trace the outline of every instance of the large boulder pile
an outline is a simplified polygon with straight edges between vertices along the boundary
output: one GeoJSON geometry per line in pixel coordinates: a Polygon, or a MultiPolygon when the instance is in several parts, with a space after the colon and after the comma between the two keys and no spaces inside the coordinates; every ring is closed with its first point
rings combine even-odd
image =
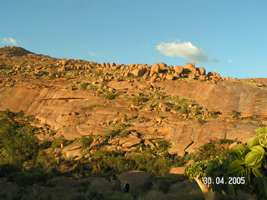
{"type": "Polygon", "coordinates": [[[159,64],[147,65],[127,65],[129,73],[126,75],[132,75],[136,77],[142,77],[144,76],[145,78],[150,77],[152,81],[153,80],[173,80],[181,78],[184,78],[205,81],[207,80],[218,81],[222,80],[222,77],[217,73],[212,72],[206,73],[206,71],[204,67],[197,67],[193,64],[187,64],[183,66],[169,66],[164,63],[157,63],[159,64]]]}
{"type": "Polygon", "coordinates": [[[197,67],[193,64],[187,64],[183,66],[169,66],[164,63],[157,63],[152,65],[144,64],[127,64],[105,63],[100,64],[92,62],[82,63],[75,62],[72,60],[60,60],[56,63],[59,68],[59,72],[69,71],[73,70],[77,71],[81,70],[85,70],[87,74],[92,73],[102,74],[105,80],[117,80],[131,78],[143,78],[147,80],[157,81],[158,80],[174,80],[182,78],[185,79],[197,80],[206,81],[214,81],[216,82],[222,80],[222,77],[217,73],[212,72],[206,73],[205,67],[197,67]]]}

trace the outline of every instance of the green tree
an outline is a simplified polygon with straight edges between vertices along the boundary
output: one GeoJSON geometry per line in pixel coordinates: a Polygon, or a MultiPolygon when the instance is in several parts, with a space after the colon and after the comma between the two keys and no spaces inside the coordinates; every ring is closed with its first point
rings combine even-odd
{"type": "Polygon", "coordinates": [[[267,142],[267,128],[261,128],[256,131],[256,136],[248,140],[246,144],[240,144],[230,149],[226,149],[220,153],[216,151],[204,159],[200,160],[195,159],[193,163],[186,168],[186,174],[197,182],[203,193],[206,199],[215,199],[215,193],[219,193],[224,195],[237,196],[240,191],[255,194],[259,200],[267,199],[267,158],[266,154],[267,142]],[[213,183],[209,184],[204,184],[204,177],[210,177],[214,182],[217,176],[224,179],[224,184],[217,184],[213,183]],[[244,177],[244,181],[234,184],[230,184],[231,177],[244,177]]]}
{"type": "Polygon", "coordinates": [[[21,165],[26,161],[30,160],[34,160],[37,155],[38,151],[38,144],[36,139],[34,135],[34,128],[29,125],[25,124],[19,124],[15,119],[16,114],[12,115],[8,112],[5,113],[1,113],[0,118],[0,164],[6,164],[17,165],[17,166],[21,165]]]}

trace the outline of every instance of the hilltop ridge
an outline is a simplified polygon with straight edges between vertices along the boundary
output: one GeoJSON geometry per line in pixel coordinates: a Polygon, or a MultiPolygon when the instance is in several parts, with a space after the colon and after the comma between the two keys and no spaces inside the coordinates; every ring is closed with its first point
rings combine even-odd
{"type": "Polygon", "coordinates": [[[0,56],[12,57],[15,56],[24,56],[29,54],[33,54],[33,53],[21,47],[13,46],[4,46],[6,47],[1,47],[0,50],[0,56]]]}
{"type": "Polygon", "coordinates": [[[153,81],[158,80],[173,80],[183,78],[206,81],[206,80],[217,81],[222,80],[221,76],[217,73],[213,72],[206,73],[204,66],[199,68],[190,63],[183,66],[169,66],[164,63],[157,63],[152,65],[144,64],[127,64],[105,63],[99,63],[81,60],[69,59],[58,59],[34,53],[20,47],[4,47],[0,49],[0,57],[2,65],[13,66],[9,73],[15,73],[20,70],[22,71],[27,70],[33,71],[33,75],[46,73],[49,76],[55,76],[58,78],[65,75],[69,71],[75,70],[80,73],[77,75],[83,75],[82,72],[88,73],[97,72],[93,74],[95,76],[100,73],[103,79],[108,81],[115,79],[119,80],[132,77],[141,77],[147,80],[149,79],[153,81]]]}

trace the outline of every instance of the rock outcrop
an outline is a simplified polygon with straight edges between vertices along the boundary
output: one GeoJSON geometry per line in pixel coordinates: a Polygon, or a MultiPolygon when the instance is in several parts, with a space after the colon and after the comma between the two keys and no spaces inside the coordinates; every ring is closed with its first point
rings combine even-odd
{"type": "Polygon", "coordinates": [[[8,66],[12,66],[8,72],[10,75],[20,73],[24,73],[33,75],[37,77],[45,76],[59,78],[67,75],[89,77],[95,73],[102,77],[105,80],[124,80],[132,76],[135,77],[147,79],[149,76],[152,81],[161,80],[173,80],[181,78],[185,78],[206,81],[213,81],[217,82],[223,79],[221,77],[218,73],[211,72],[206,75],[205,69],[203,67],[199,68],[190,63],[183,66],[169,66],[164,63],[158,63],[150,65],[146,64],[133,64],[99,63],[83,61],[84,60],[62,59],[56,59],[46,56],[36,54],[19,47],[5,47],[0,49],[0,61],[2,68],[8,68],[8,66]]]}
{"type": "MultiPolygon", "coordinates": [[[[182,66],[171,66],[161,63],[151,65],[143,64],[125,64],[106,63],[102,64],[80,60],[66,59],[57,59],[31,53],[26,50],[11,47],[0,49],[0,110],[9,109],[13,111],[23,111],[28,115],[33,115],[39,119],[41,124],[48,124],[59,134],[64,135],[67,139],[72,139],[87,135],[103,135],[106,129],[116,125],[122,125],[131,133],[135,132],[141,135],[129,135],[122,137],[119,143],[125,149],[130,148],[144,142],[153,146],[153,139],[163,138],[170,141],[172,153],[182,154],[193,151],[201,145],[211,140],[218,139],[235,139],[244,141],[253,135],[255,129],[266,124],[267,112],[267,89],[264,82],[233,79],[223,79],[219,74],[212,72],[206,72],[205,68],[189,64],[182,66]]],[[[69,149],[64,152],[68,156],[74,158],[79,156],[79,147],[69,149]]]]}

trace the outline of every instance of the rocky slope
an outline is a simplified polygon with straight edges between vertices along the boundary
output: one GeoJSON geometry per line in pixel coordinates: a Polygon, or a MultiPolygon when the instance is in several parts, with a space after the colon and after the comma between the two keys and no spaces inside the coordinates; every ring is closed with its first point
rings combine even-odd
{"type": "Polygon", "coordinates": [[[154,139],[163,138],[171,143],[170,152],[182,155],[186,152],[191,152],[201,145],[215,139],[235,139],[243,141],[254,135],[254,130],[259,127],[265,125],[267,114],[267,88],[264,80],[241,80],[229,78],[222,78],[219,74],[212,72],[207,73],[203,67],[198,68],[191,64],[180,66],[169,66],[163,63],[150,65],[146,64],[132,64],[128,65],[111,63],[100,63],[69,59],[56,59],[48,56],[38,55],[19,47],[5,47],[0,49],[0,110],[24,111],[28,115],[33,115],[40,120],[40,125],[47,124],[55,130],[58,135],[62,134],[68,139],[72,139],[87,135],[104,135],[106,130],[119,126],[128,131],[129,134],[110,145],[112,149],[119,146],[126,149],[136,146],[139,142],[152,143],[154,139]]]}

